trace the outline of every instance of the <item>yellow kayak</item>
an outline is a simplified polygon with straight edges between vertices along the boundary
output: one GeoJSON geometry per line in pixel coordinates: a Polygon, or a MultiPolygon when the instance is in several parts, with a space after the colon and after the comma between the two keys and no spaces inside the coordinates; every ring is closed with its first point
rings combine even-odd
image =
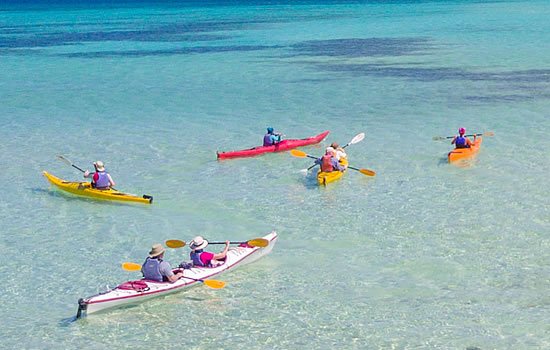
{"type": "MultiPolygon", "coordinates": [[[[347,170],[341,171],[323,172],[319,169],[317,176],[318,183],[321,185],[325,185],[326,186],[327,184],[336,180],[343,176],[346,171],[347,170]]],[[[347,157],[345,158],[341,158],[340,160],[340,164],[343,165],[347,165],[348,163],[347,157]]]]}
{"type": "Polygon", "coordinates": [[[43,171],[44,176],[54,185],[63,190],[73,194],[78,195],[100,199],[145,203],[150,204],[153,200],[153,196],[144,195],[140,197],[133,195],[120,192],[112,189],[102,190],[92,188],[90,182],[72,182],[66,181],[50,174],[45,171],[43,171]]]}

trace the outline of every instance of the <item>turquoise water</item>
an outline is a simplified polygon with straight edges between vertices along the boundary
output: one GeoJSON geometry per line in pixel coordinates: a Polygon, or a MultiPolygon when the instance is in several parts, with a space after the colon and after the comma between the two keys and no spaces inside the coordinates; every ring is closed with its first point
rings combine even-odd
{"type": "MultiPolygon", "coordinates": [[[[155,348],[296,349],[300,348],[409,349],[541,349],[550,347],[549,212],[550,52],[550,4],[544,1],[406,1],[398,2],[273,3],[261,2],[147,4],[143,2],[87,6],[86,2],[59,4],[50,8],[42,3],[13,3],[0,9],[0,95],[2,187],[0,247],[4,254],[0,316],[2,348],[129,348],[153,343],[155,348]],[[120,269],[122,261],[142,262],[153,243],[171,239],[191,240],[198,233],[212,240],[244,240],[265,235],[275,229],[280,237],[272,253],[258,262],[217,278],[228,283],[222,291],[199,287],[132,307],[95,315],[73,323],[78,300],[140,276],[120,269]],[[338,182],[319,189],[312,172],[308,177],[298,171],[312,164],[284,153],[218,162],[215,153],[258,146],[267,125],[295,139],[332,131],[323,144],[302,149],[316,156],[333,140],[344,144],[363,131],[367,138],[347,149],[351,166],[376,171],[374,179],[351,170],[338,182]],[[103,160],[121,191],[155,196],[153,206],[119,204],[72,197],[52,188],[40,172],[44,170],[65,179],[80,180],[80,173],[55,158],[59,153],[88,170],[95,159],[103,160]],[[446,164],[449,142],[433,141],[431,137],[453,135],[460,125],[470,133],[492,131],[475,158],[457,165],[446,164]]],[[[169,250],[165,258],[174,265],[187,257],[188,249],[169,250]]]]}

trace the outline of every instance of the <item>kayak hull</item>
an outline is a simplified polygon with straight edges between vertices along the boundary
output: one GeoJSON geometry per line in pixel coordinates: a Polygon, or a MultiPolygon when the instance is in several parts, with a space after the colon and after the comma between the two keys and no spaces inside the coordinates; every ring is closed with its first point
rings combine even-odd
{"type": "Polygon", "coordinates": [[[178,292],[201,283],[198,279],[207,279],[228,271],[255,261],[267,254],[273,249],[277,238],[277,232],[272,232],[263,237],[270,243],[265,247],[257,247],[243,246],[233,247],[228,250],[225,263],[222,265],[214,268],[204,267],[194,267],[187,269],[174,269],[175,272],[183,270],[184,276],[174,283],[166,282],[159,282],[143,279],[136,281],[130,281],[120,285],[113,289],[85,298],[79,300],[78,318],[105,310],[124,306],[137,304],[155,297],[162,296],[178,292]],[[128,288],[128,285],[138,285],[141,287],[136,289],[128,288]]]}
{"type": "MultiPolygon", "coordinates": [[[[344,175],[347,170],[341,171],[323,172],[319,170],[317,176],[317,180],[319,184],[319,185],[323,185],[325,186],[329,183],[334,181],[340,178],[344,175]]],[[[347,158],[343,158],[339,161],[341,165],[346,165],[349,163],[348,162],[347,158]]]]}
{"type": "Polygon", "coordinates": [[[448,162],[450,163],[455,161],[461,159],[467,158],[477,154],[481,146],[482,141],[482,137],[477,137],[475,143],[469,148],[455,149],[448,153],[448,162]]]}
{"type": "Polygon", "coordinates": [[[329,133],[329,130],[316,136],[304,139],[292,139],[284,140],[279,143],[275,145],[269,146],[260,146],[245,150],[226,152],[217,153],[217,158],[220,159],[236,158],[241,157],[247,157],[259,155],[265,153],[277,152],[289,150],[300,147],[316,144],[321,142],[329,133]]]}
{"type": "Polygon", "coordinates": [[[110,189],[106,190],[100,190],[92,188],[90,182],[69,182],[43,171],[43,173],[50,183],[62,190],[76,195],[99,199],[106,200],[112,200],[130,202],[136,202],[148,204],[152,203],[153,198],[150,196],[139,197],[110,189]]]}

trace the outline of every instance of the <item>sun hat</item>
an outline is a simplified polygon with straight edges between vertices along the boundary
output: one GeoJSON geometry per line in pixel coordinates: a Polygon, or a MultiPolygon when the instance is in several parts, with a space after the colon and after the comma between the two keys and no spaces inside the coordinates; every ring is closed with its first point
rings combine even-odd
{"type": "Polygon", "coordinates": [[[273,127],[268,127],[267,129],[268,133],[273,133],[274,131],[273,127]]]}
{"type": "Polygon", "coordinates": [[[99,161],[95,161],[93,164],[96,168],[99,171],[103,171],[105,170],[104,165],[104,163],[102,161],[98,160],[99,161]]]}
{"type": "Polygon", "coordinates": [[[334,148],[329,146],[329,147],[326,148],[326,153],[331,153],[335,152],[335,149],[334,148]]]}
{"type": "Polygon", "coordinates": [[[459,133],[460,134],[464,134],[466,131],[466,129],[462,127],[461,128],[460,127],[458,131],[459,133]]]}
{"type": "Polygon", "coordinates": [[[165,252],[165,248],[159,243],[157,243],[153,245],[151,250],[149,253],[149,257],[153,258],[158,256],[165,252]]]}
{"type": "Polygon", "coordinates": [[[204,238],[200,236],[196,236],[190,244],[190,249],[194,251],[197,250],[201,250],[205,248],[208,245],[208,241],[204,239],[204,238]]]}

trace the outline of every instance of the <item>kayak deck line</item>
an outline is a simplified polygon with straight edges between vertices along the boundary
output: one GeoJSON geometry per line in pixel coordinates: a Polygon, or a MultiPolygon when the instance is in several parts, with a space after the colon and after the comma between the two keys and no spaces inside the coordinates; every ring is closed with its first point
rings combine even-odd
{"type": "Polygon", "coordinates": [[[230,248],[227,254],[224,264],[217,267],[201,267],[195,266],[187,269],[177,268],[172,271],[183,271],[184,276],[175,282],[161,282],[142,279],[135,281],[128,281],[112,289],[94,295],[86,298],[79,298],[78,305],[77,318],[108,309],[137,303],[162,295],[168,295],[182,290],[204,280],[225,272],[238,266],[245,265],[254,261],[268,254],[272,249],[277,238],[277,232],[272,232],[262,238],[268,239],[269,244],[265,247],[238,246],[230,248]],[[128,289],[128,283],[133,284],[138,284],[142,287],[128,289]],[[145,283],[146,288],[142,288],[145,283]]]}

